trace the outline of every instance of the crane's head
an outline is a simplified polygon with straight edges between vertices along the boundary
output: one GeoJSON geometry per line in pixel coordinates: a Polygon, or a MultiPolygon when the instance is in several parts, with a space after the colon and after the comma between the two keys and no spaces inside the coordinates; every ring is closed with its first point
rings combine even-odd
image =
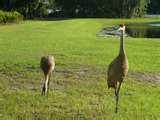
{"type": "Polygon", "coordinates": [[[120,24],[119,27],[118,31],[120,31],[124,33],[125,31],[125,25],[124,24],[120,24]]]}

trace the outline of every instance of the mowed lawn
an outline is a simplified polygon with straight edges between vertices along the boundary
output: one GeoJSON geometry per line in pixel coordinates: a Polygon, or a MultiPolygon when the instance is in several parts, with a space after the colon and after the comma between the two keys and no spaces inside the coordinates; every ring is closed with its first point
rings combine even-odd
{"type": "Polygon", "coordinates": [[[160,39],[135,38],[125,37],[125,45],[130,67],[128,75],[123,84],[120,92],[119,111],[118,115],[114,113],[115,105],[114,90],[108,90],[106,82],[106,74],[109,63],[117,56],[119,49],[119,38],[115,37],[111,37],[105,38],[97,36],[98,32],[104,27],[122,23],[149,22],[159,22],[159,19],[148,19],[143,19],[73,19],[46,21],[26,21],[20,24],[4,25],[0,26],[0,120],[80,120],[160,120],[160,82],[157,82],[160,77],[160,39]],[[47,54],[55,55],[56,65],[55,71],[50,84],[50,92],[48,97],[41,96],[41,89],[43,81],[43,75],[39,67],[40,57],[47,54]]]}

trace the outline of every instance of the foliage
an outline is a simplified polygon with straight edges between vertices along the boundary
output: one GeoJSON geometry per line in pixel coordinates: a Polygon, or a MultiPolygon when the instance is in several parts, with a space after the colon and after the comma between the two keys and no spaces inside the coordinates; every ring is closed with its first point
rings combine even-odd
{"type": "Polygon", "coordinates": [[[128,18],[136,16],[137,17],[143,16],[145,14],[149,0],[2,0],[0,3],[1,4],[0,6],[2,9],[9,10],[15,9],[24,15],[26,18],[41,17],[45,16],[47,13],[47,9],[52,9],[55,13],[58,9],[58,11],[62,11],[58,13],[63,13],[63,16],[66,17],[103,17],[122,18],[128,18]]]}
{"type": "Polygon", "coordinates": [[[19,12],[24,15],[25,18],[28,18],[41,17],[46,14],[46,11],[49,3],[48,3],[43,0],[3,0],[1,1],[0,2],[0,8],[4,10],[11,11],[11,10],[15,10],[19,12]]]}
{"type": "Polygon", "coordinates": [[[148,8],[148,13],[151,14],[160,14],[160,0],[151,0],[151,1],[148,8]]]}
{"type": "Polygon", "coordinates": [[[66,16],[75,17],[75,16],[82,17],[112,17],[114,18],[127,17],[127,18],[135,16],[140,16],[144,15],[144,14],[146,10],[146,6],[147,6],[149,1],[143,0],[106,0],[72,0],[68,1],[64,0],[56,0],[56,3],[61,7],[64,12],[64,13],[66,16]]]}
{"type": "Polygon", "coordinates": [[[133,16],[140,17],[147,13],[148,4],[150,3],[150,0],[137,0],[137,4],[138,3],[134,10],[133,14],[135,15],[133,16]]]}
{"type": "Polygon", "coordinates": [[[0,10],[0,23],[5,23],[18,22],[23,20],[23,16],[19,13],[15,11],[13,12],[5,12],[0,10]]]}
{"type": "Polygon", "coordinates": [[[39,0],[16,0],[15,4],[15,8],[13,9],[15,9],[21,13],[26,17],[24,18],[33,18],[36,10],[38,8],[39,4],[39,0]]]}

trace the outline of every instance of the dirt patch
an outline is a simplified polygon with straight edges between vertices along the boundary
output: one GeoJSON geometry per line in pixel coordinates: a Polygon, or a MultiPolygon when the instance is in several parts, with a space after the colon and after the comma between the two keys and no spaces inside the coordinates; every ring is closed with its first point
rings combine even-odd
{"type": "MultiPolygon", "coordinates": [[[[56,68],[56,69],[51,79],[50,88],[51,89],[64,91],[66,90],[68,86],[76,85],[85,84],[97,84],[98,81],[106,80],[107,74],[107,70],[106,68],[83,65],[77,65],[73,66],[73,64],[71,67],[61,68],[56,68]]],[[[34,72],[29,71],[23,72],[16,71],[4,72],[6,73],[0,71],[1,80],[1,84],[4,85],[6,85],[7,88],[11,90],[16,91],[23,89],[27,89],[31,90],[38,91],[40,90],[44,81],[44,76],[42,72],[39,72],[41,71],[37,69],[36,68],[34,72]]],[[[130,71],[127,77],[129,78],[133,78],[138,81],[154,83],[155,84],[160,84],[160,73],[158,74],[131,72],[130,71]]]]}
{"type": "Polygon", "coordinates": [[[145,73],[140,73],[136,72],[138,73],[134,72],[136,73],[131,73],[130,72],[129,77],[135,78],[137,80],[149,82],[156,83],[160,83],[160,72],[159,74],[145,73]]]}

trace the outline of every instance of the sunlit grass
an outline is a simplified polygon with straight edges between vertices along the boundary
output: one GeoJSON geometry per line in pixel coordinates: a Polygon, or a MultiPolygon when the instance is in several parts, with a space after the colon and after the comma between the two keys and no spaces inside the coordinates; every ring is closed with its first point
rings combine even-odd
{"type": "Polygon", "coordinates": [[[69,19],[71,20],[49,21],[25,21],[25,23],[2,26],[0,26],[0,57],[1,55],[0,64],[0,73],[1,77],[0,88],[0,118],[5,120],[9,119],[14,120],[21,119],[25,120],[32,119],[38,120],[61,119],[87,119],[126,120],[140,120],[147,119],[152,120],[160,118],[159,114],[160,108],[159,100],[160,98],[159,91],[160,93],[160,88],[159,84],[145,82],[143,81],[139,82],[135,77],[129,76],[133,73],[160,74],[160,39],[132,38],[129,37],[125,38],[125,44],[130,66],[129,75],[127,78],[122,86],[120,100],[120,110],[117,116],[114,112],[115,103],[113,91],[107,89],[106,82],[106,74],[107,66],[118,53],[119,47],[119,38],[105,38],[97,37],[97,33],[104,27],[121,23],[138,22],[156,22],[160,20],[156,19],[114,19],[69,19]],[[54,54],[56,61],[56,70],[51,83],[51,90],[48,97],[44,97],[40,96],[40,92],[43,76],[39,69],[39,65],[40,57],[45,54],[54,54]]]}

